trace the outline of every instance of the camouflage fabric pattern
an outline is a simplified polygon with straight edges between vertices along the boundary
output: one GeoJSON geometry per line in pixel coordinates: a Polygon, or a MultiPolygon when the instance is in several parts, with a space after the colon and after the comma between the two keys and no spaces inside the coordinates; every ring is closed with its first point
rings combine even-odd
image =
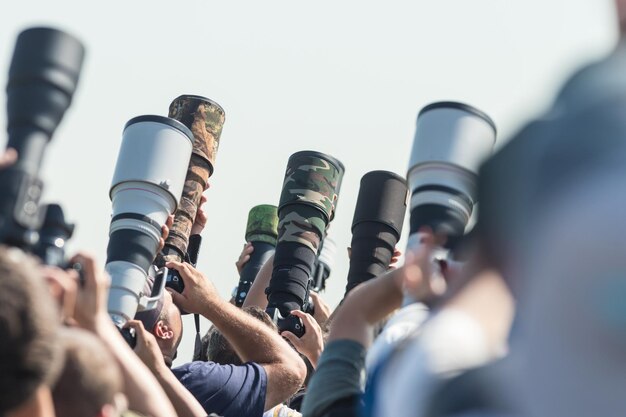
{"type": "Polygon", "coordinates": [[[315,207],[323,213],[327,223],[333,219],[340,185],[343,175],[343,167],[338,167],[317,153],[300,152],[291,156],[288,163],[280,199],[279,212],[286,206],[292,204],[307,204],[315,207]]]}
{"type": "Polygon", "coordinates": [[[278,230],[277,232],[278,223],[277,207],[272,205],[259,205],[252,208],[249,213],[248,218],[245,237],[246,241],[263,242],[269,243],[275,246],[277,242],[278,230]]]}
{"type": "Polygon", "coordinates": [[[220,106],[209,100],[201,97],[183,95],[174,100],[170,106],[169,117],[178,120],[190,128],[194,136],[194,141],[192,154],[188,168],[182,196],[175,214],[174,222],[165,243],[164,256],[165,260],[172,260],[181,261],[187,250],[189,238],[203,191],[207,189],[209,177],[212,175],[221,132],[224,121],[224,112],[220,106]]]}
{"type": "Polygon", "coordinates": [[[205,159],[208,163],[210,167],[210,172],[209,177],[214,172],[215,162],[219,145],[220,138],[225,118],[225,112],[218,104],[204,97],[189,95],[182,95],[174,100],[170,105],[168,116],[181,122],[191,130],[194,136],[195,140],[193,147],[193,153],[205,159]]]}
{"type": "Polygon", "coordinates": [[[191,231],[202,195],[208,183],[209,169],[206,160],[192,153],[189,165],[181,199],[174,215],[174,222],[165,243],[164,253],[166,261],[182,261],[187,250],[189,238],[191,231]]]}
{"type": "Polygon", "coordinates": [[[326,226],[326,222],[319,215],[319,211],[314,212],[312,216],[303,215],[302,210],[297,210],[293,209],[287,211],[287,213],[281,216],[278,226],[278,242],[295,242],[308,247],[317,254],[321,243],[321,237],[326,226]]]}

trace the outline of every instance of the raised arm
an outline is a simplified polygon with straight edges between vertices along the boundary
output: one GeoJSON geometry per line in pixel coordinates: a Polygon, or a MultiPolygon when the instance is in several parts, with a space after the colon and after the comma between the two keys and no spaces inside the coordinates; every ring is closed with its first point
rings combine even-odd
{"type": "Polygon", "coordinates": [[[180,274],[185,284],[185,290],[180,294],[172,292],[173,301],[180,307],[186,311],[200,314],[212,322],[223,334],[244,362],[256,362],[264,368],[268,378],[265,405],[266,410],[290,398],[300,387],[306,377],[306,368],[304,363],[297,353],[274,331],[255,318],[226,301],[222,300],[212,284],[198,271],[190,265],[171,261],[167,266],[176,269],[180,274]]]}
{"type": "Polygon", "coordinates": [[[260,269],[252,285],[242,307],[243,308],[252,306],[256,306],[264,310],[265,310],[268,304],[268,300],[265,291],[269,284],[272,274],[274,260],[274,256],[273,254],[260,269]]]}
{"type": "Polygon", "coordinates": [[[361,379],[365,366],[365,354],[373,339],[374,325],[400,307],[403,299],[403,289],[406,285],[418,290],[423,284],[428,262],[429,246],[425,245],[422,251],[417,255],[409,253],[404,266],[375,279],[363,283],[350,292],[335,312],[332,322],[327,346],[321,356],[317,370],[309,384],[302,411],[305,417],[320,417],[331,411],[348,417],[356,415],[356,404],[362,391],[361,379]]]}
{"type": "Polygon", "coordinates": [[[113,355],[118,363],[122,372],[124,380],[125,392],[129,400],[129,406],[131,410],[154,417],[170,417],[176,415],[173,407],[162,388],[150,371],[135,354],[122,337],[106,313],[108,277],[104,271],[98,267],[93,257],[85,254],[79,254],[72,259],[71,263],[78,263],[82,265],[85,278],[84,287],[78,291],[76,304],[75,319],[80,326],[96,334],[113,355]]]}

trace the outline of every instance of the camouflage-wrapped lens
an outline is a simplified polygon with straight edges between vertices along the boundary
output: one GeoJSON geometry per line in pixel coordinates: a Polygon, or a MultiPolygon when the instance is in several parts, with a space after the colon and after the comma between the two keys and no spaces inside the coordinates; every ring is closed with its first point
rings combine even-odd
{"type": "Polygon", "coordinates": [[[288,205],[295,204],[305,204],[316,208],[323,214],[323,218],[317,219],[312,225],[322,234],[329,222],[333,219],[341,182],[345,169],[342,163],[329,155],[313,151],[301,151],[292,155],[289,159],[279,204],[279,212],[288,205]]]}
{"type": "Polygon", "coordinates": [[[245,239],[249,242],[264,242],[269,243],[275,246],[277,242],[277,234],[278,222],[277,207],[273,205],[259,205],[252,208],[249,213],[246,230],[245,239]]]}
{"type": "Polygon", "coordinates": [[[195,140],[193,150],[193,154],[203,159],[209,165],[210,177],[213,173],[221,134],[225,118],[225,113],[222,107],[215,102],[205,97],[192,95],[181,95],[170,104],[168,117],[178,120],[188,127],[193,133],[195,140]]]}
{"type": "Polygon", "coordinates": [[[192,95],[181,95],[170,104],[168,116],[179,121],[191,130],[195,139],[186,178],[182,197],[178,209],[175,214],[174,224],[170,231],[164,252],[166,260],[182,260],[187,249],[189,237],[201,198],[202,194],[207,187],[209,177],[213,174],[219,142],[225,118],[224,110],[216,103],[208,98],[192,95]]]}

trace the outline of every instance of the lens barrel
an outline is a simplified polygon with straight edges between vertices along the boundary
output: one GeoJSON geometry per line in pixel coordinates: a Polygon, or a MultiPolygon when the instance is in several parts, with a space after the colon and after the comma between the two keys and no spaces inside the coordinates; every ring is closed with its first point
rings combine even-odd
{"type": "Polygon", "coordinates": [[[274,253],[277,241],[277,230],[278,224],[277,207],[272,205],[259,205],[252,208],[249,212],[245,237],[246,241],[251,243],[254,249],[250,256],[249,260],[245,265],[240,274],[240,278],[235,299],[235,303],[238,307],[242,306],[253,282],[261,268],[274,253]]]}
{"type": "Polygon", "coordinates": [[[78,82],[85,51],[80,41],[70,35],[55,29],[47,28],[33,28],[21,32],[17,39],[9,71],[7,89],[7,125],[8,137],[7,148],[14,148],[18,154],[18,160],[11,166],[0,171],[0,241],[24,248],[37,243],[36,229],[40,226],[39,205],[43,185],[38,175],[45,148],[70,104],[78,82]]]}
{"type": "Polygon", "coordinates": [[[139,306],[149,269],[156,255],[161,235],[161,229],[170,214],[176,210],[184,186],[186,169],[189,163],[194,138],[190,130],[178,121],[166,117],[149,115],[132,118],[125,126],[122,142],[113,178],[110,194],[113,209],[107,253],[106,269],[111,277],[108,311],[118,325],[134,317],[139,306]]]}
{"type": "Polygon", "coordinates": [[[484,113],[466,104],[454,102],[438,102],[425,107],[418,115],[416,129],[407,178],[411,192],[410,211],[411,209],[409,247],[416,245],[417,230],[425,226],[429,227],[436,233],[447,235],[446,248],[452,248],[463,235],[472,215],[477,199],[476,185],[478,168],[480,164],[492,151],[496,138],[496,128],[494,122],[484,113]]]}
{"type": "Polygon", "coordinates": [[[312,279],[312,284],[310,289],[316,292],[319,292],[324,290],[326,286],[326,281],[329,277],[335,264],[335,261],[337,250],[336,244],[333,238],[327,234],[323,239],[321,249],[317,258],[312,279]]]}
{"type": "Polygon", "coordinates": [[[362,177],[352,225],[352,233],[350,265],[345,295],[361,283],[367,281],[385,273],[388,269],[397,243],[400,238],[407,206],[408,194],[408,187],[405,179],[394,173],[386,171],[372,171],[362,177]]]}
{"type": "Polygon", "coordinates": [[[225,112],[219,104],[207,98],[195,95],[181,95],[170,104],[169,111],[169,117],[179,121],[191,131],[195,139],[191,158],[188,165],[184,188],[180,204],[175,214],[174,222],[165,243],[164,254],[165,260],[182,261],[185,257],[191,231],[201,199],[202,193],[207,189],[209,177],[213,174],[221,134],[225,118],[225,112]]]}
{"type": "Polygon", "coordinates": [[[339,191],[345,168],[337,159],[319,152],[311,151],[302,151],[291,155],[288,162],[278,208],[279,221],[278,230],[278,242],[276,248],[272,277],[268,289],[268,311],[273,318],[275,308],[280,309],[282,317],[287,317],[293,309],[301,309],[304,304],[310,280],[323,236],[329,223],[334,217],[339,191]]]}

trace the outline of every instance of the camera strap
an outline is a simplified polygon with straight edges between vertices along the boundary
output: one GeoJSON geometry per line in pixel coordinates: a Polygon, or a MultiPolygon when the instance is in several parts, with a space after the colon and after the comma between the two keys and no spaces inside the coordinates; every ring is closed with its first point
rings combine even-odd
{"type": "MultiPolygon", "coordinates": [[[[186,255],[187,261],[195,267],[196,267],[199,252],[202,240],[201,235],[191,235],[189,239],[189,243],[188,250],[186,255]]],[[[200,333],[200,319],[199,314],[194,314],[194,320],[196,333],[194,346],[193,361],[198,361],[202,360],[202,343],[200,333]]]]}

